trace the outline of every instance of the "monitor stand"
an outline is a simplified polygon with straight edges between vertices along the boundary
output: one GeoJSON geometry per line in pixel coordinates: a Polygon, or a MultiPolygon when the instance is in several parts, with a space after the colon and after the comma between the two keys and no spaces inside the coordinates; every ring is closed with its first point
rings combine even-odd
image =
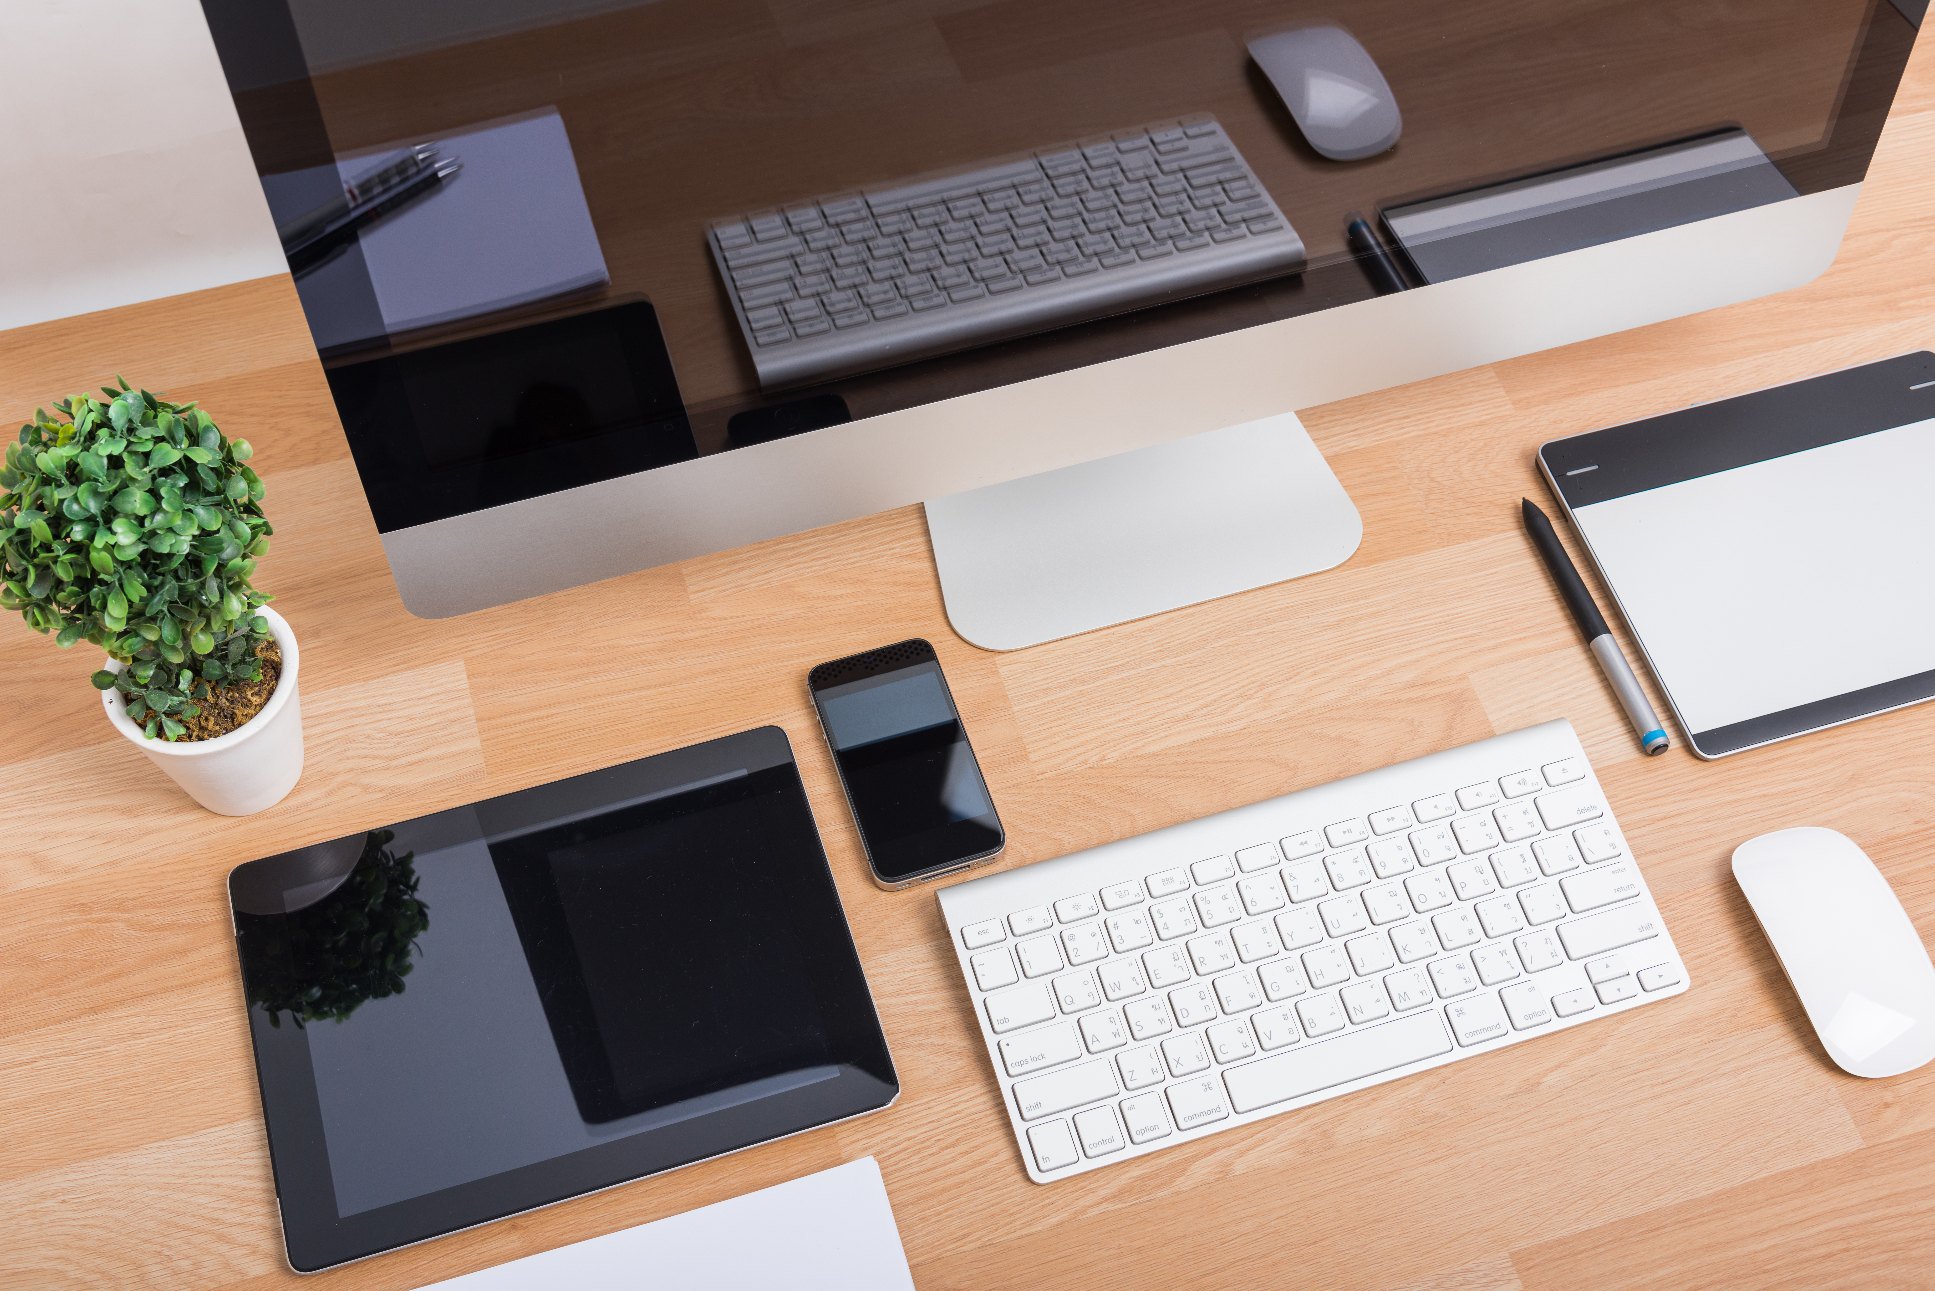
{"type": "Polygon", "coordinates": [[[1333,568],[1352,556],[1363,536],[1360,515],[1294,413],[1285,413],[928,501],[925,510],[949,622],[964,639],[987,650],[1015,650],[1333,568]]]}

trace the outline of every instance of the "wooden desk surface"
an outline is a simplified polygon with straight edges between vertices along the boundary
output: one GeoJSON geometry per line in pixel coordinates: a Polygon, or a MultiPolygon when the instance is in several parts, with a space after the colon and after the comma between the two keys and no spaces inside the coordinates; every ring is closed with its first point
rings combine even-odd
{"type": "Polygon", "coordinates": [[[1516,498],[1540,492],[1530,454],[1541,440],[1925,346],[1935,314],[1935,51],[1923,43],[1838,263],[1795,292],[1323,408],[1305,418],[1365,515],[1365,546],[1342,570],[1018,654],[983,654],[949,632],[916,508],[439,623],[412,619],[398,602],[287,279],[266,280],[0,334],[0,404],[8,418],[115,372],[204,404],[257,445],[278,535],[262,576],[304,639],[308,774],[291,799],[262,817],[230,821],[199,812],[107,728],[86,678],[96,661],[0,622],[0,1217],[0,1284],[229,1287],[287,1282],[225,908],[224,875],[250,857],[772,721],[793,736],[905,1088],[892,1110],[326,1274],[321,1285],[407,1287],[675,1213],[870,1153],[878,1158],[922,1288],[1232,1286],[1926,1285],[1935,1280],[1935,1070],[1870,1084],[1831,1067],[1728,873],[1729,851],[1752,833],[1807,821],[1837,827],[1863,843],[1935,942],[1935,706],[1907,710],[1710,765],[1684,751],[1644,762],[1517,528],[1516,498]],[[1563,714],[1578,725],[1690,966],[1693,990],[1671,1002],[1039,1190],[1024,1177],[929,892],[880,893],[868,883],[802,684],[812,662],[911,633],[937,642],[1009,828],[1014,866],[1563,714]]]}

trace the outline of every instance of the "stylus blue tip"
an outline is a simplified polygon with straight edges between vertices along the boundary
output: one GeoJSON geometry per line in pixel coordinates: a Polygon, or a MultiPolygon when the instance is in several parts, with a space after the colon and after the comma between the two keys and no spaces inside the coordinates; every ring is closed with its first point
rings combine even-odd
{"type": "Polygon", "coordinates": [[[1667,733],[1662,729],[1656,728],[1642,735],[1642,748],[1645,753],[1652,754],[1664,751],[1669,743],[1667,733]]]}

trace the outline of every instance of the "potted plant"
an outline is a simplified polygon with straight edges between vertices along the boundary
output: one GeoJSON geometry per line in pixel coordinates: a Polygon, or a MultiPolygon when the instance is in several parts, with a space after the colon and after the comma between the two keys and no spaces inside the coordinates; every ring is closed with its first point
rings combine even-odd
{"type": "Polygon", "coordinates": [[[262,810],[286,796],[301,775],[302,759],[297,640],[250,580],[272,530],[262,512],[263,483],[246,463],[253,453],[247,441],[227,439],[199,406],[172,402],[120,382],[98,398],[82,394],[35,413],[0,465],[0,607],[20,611],[28,625],[69,647],[85,639],[108,652],[108,666],[94,674],[110,722],[204,807],[221,814],[242,815],[262,810]]]}

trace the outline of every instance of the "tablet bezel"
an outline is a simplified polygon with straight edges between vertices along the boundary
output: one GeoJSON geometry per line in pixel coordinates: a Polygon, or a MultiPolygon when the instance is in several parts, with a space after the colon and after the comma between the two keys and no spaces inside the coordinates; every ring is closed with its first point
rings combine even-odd
{"type": "Polygon", "coordinates": [[[1696,755],[1709,760],[1935,699],[1935,669],[1697,732],[1686,721],[1669,679],[1656,665],[1575,509],[1935,418],[1935,354],[1923,350],[1540,445],[1537,465],[1608,589],[1696,755]]]}

